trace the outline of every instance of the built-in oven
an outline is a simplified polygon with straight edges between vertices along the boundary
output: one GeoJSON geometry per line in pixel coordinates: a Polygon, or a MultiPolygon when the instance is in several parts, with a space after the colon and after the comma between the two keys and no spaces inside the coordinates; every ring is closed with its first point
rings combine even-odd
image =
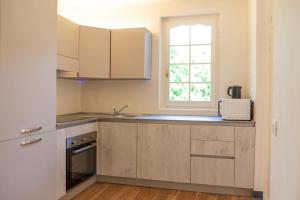
{"type": "Polygon", "coordinates": [[[97,132],[93,132],[85,134],[69,138],[67,138],[66,143],[66,189],[68,190],[81,183],[87,179],[95,175],[96,173],[96,157],[97,149],[96,151],[97,145],[97,132]]]}

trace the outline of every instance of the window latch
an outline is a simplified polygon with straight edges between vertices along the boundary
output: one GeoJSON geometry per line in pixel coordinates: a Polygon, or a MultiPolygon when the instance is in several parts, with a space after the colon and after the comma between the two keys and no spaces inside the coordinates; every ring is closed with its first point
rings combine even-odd
{"type": "Polygon", "coordinates": [[[168,78],[169,78],[169,72],[167,70],[165,73],[165,77],[168,78]]]}

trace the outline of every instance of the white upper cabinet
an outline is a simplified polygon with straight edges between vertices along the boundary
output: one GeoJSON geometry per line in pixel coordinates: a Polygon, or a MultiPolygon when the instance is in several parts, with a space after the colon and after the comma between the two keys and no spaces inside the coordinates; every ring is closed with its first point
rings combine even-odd
{"type": "Polygon", "coordinates": [[[0,15],[1,20],[0,25],[0,89],[1,93],[0,116],[0,125],[1,129],[0,136],[0,141],[27,135],[28,134],[55,130],[56,126],[56,108],[55,104],[56,88],[56,19],[57,6],[55,0],[28,0],[24,1],[16,0],[1,0],[0,15]],[[28,133],[20,133],[24,129],[34,129],[28,133]],[[39,127],[42,127],[41,131],[39,127]]]}
{"type": "Polygon", "coordinates": [[[58,15],[57,18],[57,69],[65,71],[79,72],[79,25],[63,17],[58,15]]]}
{"type": "Polygon", "coordinates": [[[80,58],[79,77],[84,78],[93,78],[106,79],[110,78],[110,30],[106,29],[96,28],[85,26],[80,26],[79,52],[80,58]]]}
{"type": "Polygon", "coordinates": [[[58,27],[57,30],[57,61],[58,77],[86,79],[151,79],[151,63],[152,41],[151,33],[145,28],[116,29],[112,30],[79,25],[63,17],[59,16],[57,18],[58,27]]]}
{"type": "Polygon", "coordinates": [[[151,79],[151,43],[151,33],[145,28],[132,28],[130,29],[119,29],[111,30],[111,79],[151,79]]]}

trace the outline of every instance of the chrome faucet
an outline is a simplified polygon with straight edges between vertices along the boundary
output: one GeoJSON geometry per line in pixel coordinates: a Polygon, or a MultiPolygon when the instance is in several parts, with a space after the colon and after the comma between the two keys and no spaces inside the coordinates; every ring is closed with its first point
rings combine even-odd
{"type": "Polygon", "coordinates": [[[129,107],[127,106],[129,105],[126,105],[124,106],[120,109],[116,108],[118,107],[113,107],[113,111],[114,115],[122,114],[120,113],[129,107]]]}

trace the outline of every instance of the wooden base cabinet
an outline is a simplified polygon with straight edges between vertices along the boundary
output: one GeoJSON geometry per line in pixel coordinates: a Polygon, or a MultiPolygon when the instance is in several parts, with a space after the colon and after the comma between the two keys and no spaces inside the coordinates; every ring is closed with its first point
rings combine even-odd
{"type": "Polygon", "coordinates": [[[255,153],[255,128],[253,127],[236,127],[235,130],[235,186],[241,188],[253,188],[254,184],[254,175],[255,153]]]}
{"type": "Polygon", "coordinates": [[[158,124],[144,124],[142,123],[138,125],[137,170],[137,178],[154,180],[178,182],[186,183],[190,183],[190,129],[188,125],[180,125],[158,124]]]}
{"type": "Polygon", "coordinates": [[[55,132],[50,132],[50,133],[31,136],[23,138],[0,142],[0,158],[1,162],[0,167],[0,200],[52,200],[56,199],[56,170],[57,166],[56,141],[56,136],[55,132]]]}
{"type": "Polygon", "coordinates": [[[109,122],[101,122],[100,127],[100,151],[100,167],[98,166],[101,175],[143,179],[148,180],[166,181],[170,182],[200,184],[205,185],[231,187],[249,189],[253,189],[254,171],[255,135],[255,127],[237,127],[194,125],[151,123],[131,123],[109,122]]]}
{"type": "Polygon", "coordinates": [[[250,189],[253,188],[254,180],[255,146],[255,127],[249,127],[214,126],[195,125],[191,127],[191,182],[193,183],[210,185],[227,186],[250,189]]]}
{"type": "Polygon", "coordinates": [[[213,158],[205,157],[192,157],[191,160],[191,183],[200,184],[210,185],[225,186],[234,186],[234,159],[213,158]]]}
{"type": "Polygon", "coordinates": [[[101,175],[112,176],[124,177],[131,178],[136,178],[136,173],[137,137],[137,123],[128,123],[106,122],[101,122],[100,127],[101,143],[101,147],[100,164],[101,162],[100,173],[101,175]]]}

